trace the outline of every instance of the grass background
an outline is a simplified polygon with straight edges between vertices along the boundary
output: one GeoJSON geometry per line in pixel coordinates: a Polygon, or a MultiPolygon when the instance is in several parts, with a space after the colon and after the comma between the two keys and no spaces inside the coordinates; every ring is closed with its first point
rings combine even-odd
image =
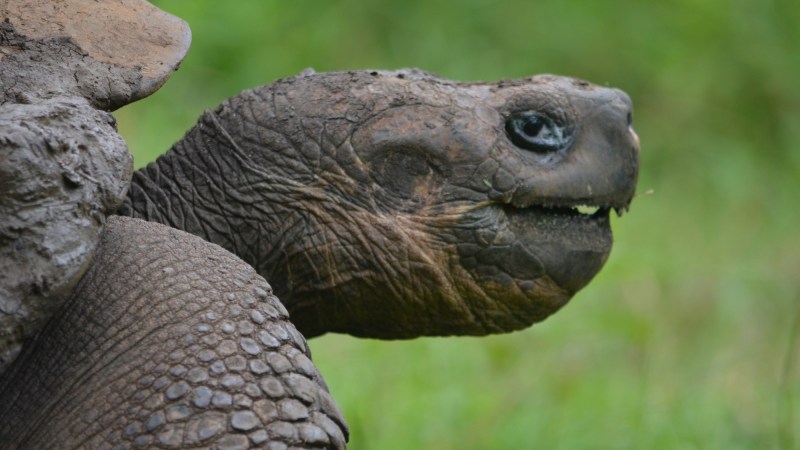
{"type": "Polygon", "coordinates": [[[417,66],[449,78],[465,80],[511,78],[546,72],[571,75],[625,89],[636,102],[635,126],[643,142],[639,191],[655,191],[636,200],[630,213],[613,222],[617,243],[602,273],[559,314],[523,332],[485,338],[441,338],[387,343],[332,335],[310,341],[314,357],[351,425],[351,449],[484,449],[488,448],[611,449],[800,449],[800,118],[800,3],[795,0],[532,1],[327,1],[186,0],[153,2],[190,22],[195,40],[181,68],[157,94],[115,113],[139,167],[154,159],[189,129],[201,112],[239,91],[314,67],[317,71],[417,66]]]}

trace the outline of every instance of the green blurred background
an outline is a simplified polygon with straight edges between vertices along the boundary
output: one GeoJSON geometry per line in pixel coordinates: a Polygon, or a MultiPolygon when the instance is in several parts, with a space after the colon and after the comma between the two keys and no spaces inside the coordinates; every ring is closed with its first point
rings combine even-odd
{"type": "Polygon", "coordinates": [[[485,338],[429,338],[394,343],[331,335],[310,341],[314,357],[351,425],[351,449],[648,449],[800,449],[800,229],[800,3],[795,0],[534,1],[325,1],[154,1],[156,5],[189,21],[195,38],[183,66],[156,95],[115,113],[139,167],[156,158],[189,129],[203,110],[242,90],[313,67],[318,71],[415,66],[458,80],[513,78],[546,72],[570,75],[625,89],[636,102],[635,126],[642,140],[642,169],[638,191],[654,191],[636,199],[629,214],[613,222],[617,244],[602,273],[559,314],[523,332],[485,338]]]}

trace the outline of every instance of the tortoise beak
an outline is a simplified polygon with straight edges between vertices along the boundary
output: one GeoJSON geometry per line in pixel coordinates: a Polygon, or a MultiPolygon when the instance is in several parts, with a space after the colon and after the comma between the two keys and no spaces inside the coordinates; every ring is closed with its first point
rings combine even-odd
{"type": "Polygon", "coordinates": [[[628,95],[619,90],[597,87],[577,89],[571,87],[566,80],[558,82],[572,101],[575,110],[583,112],[573,129],[574,137],[570,146],[553,157],[553,163],[534,165],[523,171],[518,179],[518,187],[513,194],[511,202],[516,207],[538,206],[555,207],[585,206],[614,209],[619,213],[627,210],[634,196],[639,168],[640,141],[632,126],[632,103],[628,95]]]}

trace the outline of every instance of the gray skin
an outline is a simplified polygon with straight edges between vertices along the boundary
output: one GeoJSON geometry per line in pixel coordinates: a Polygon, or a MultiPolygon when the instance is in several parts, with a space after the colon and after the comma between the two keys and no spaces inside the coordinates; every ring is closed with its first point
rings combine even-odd
{"type": "Polygon", "coordinates": [[[343,418],[312,361],[305,341],[289,321],[286,311],[263,278],[241,260],[216,245],[177,230],[131,218],[109,217],[93,263],[58,314],[0,378],[0,449],[94,448],[246,448],[250,445],[269,448],[344,448],[348,432],[343,418]]]}
{"type": "MultiPolygon", "coordinates": [[[[164,81],[153,77],[135,95],[119,94],[112,79],[109,91],[91,95],[94,78],[63,80],[48,94],[46,82],[25,84],[25,91],[12,94],[8,83],[35,58],[0,59],[0,78],[5,89],[3,131],[24,129],[8,148],[25,158],[0,159],[1,173],[13,173],[13,161],[41,161],[40,174],[48,189],[35,187],[26,176],[4,178],[0,187],[13,196],[31,189],[33,201],[8,207],[12,219],[48,207],[51,194],[93,199],[65,221],[88,224],[85,251],[93,260],[75,259],[72,272],[51,277],[68,293],[57,313],[0,377],[0,448],[344,448],[347,426],[312,361],[304,338],[331,331],[386,338],[457,334],[479,335],[521,329],[559,309],[600,270],[612,246],[608,212],[626,210],[634,194],[638,165],[638,140],[630,128],[631,102],[624,93],[569,78],[546,76],[496,83],[456,83],[414,70],[305,74],[240,94],[209,113],[168,154],[135,175],[119,214],[136,217],[103,217],[118,203],[120,183],[126,186],[130,161],[105,152],[117,138],[104,113],[91,111],[86,100],[50,98],[81,95],[96,107],[144,95],[164,81]],[[98,179],[87,169],[104,167],[95,158],[114,166],[98,179]],[[87,134],[81,119],[97,125],[97,133],[87,134]],[[577,205],[595,206],[593,214],[578,213],[577,205]],[[47,147],[53,133],[66,145],[47,147]]],[[[11,267],[20,227],[0,224],[0,256],[11,267]]],[[[64,235],[41,219],[31,226],[43,230],[41,240],[64,235]]],[[[92,65],[99,59],[91,53],[67,51],[92,65]]],[[[139,8],[139,1],[121,0],[115,3],[139,8]]],[[[72,50],[77,42],[59,40],[72,50]]],[[[73,1],[90,8],[93,2],[73,1]]]]}
{"type": "MultiPolygon", "coordinates": [[[[638,167],[638,145],[630,127],[631,104],[626,94],[570,78],[546,76],[496,83],[457,83],[412,70],[392,72],[351,72],[303,75],[247,91],[206,112],[195,127],[163,157],[134,175],[129,194],[118,213],[161,223],[195,234],[238,255],[271,282],[299,330],[309,337],[332,331],[379,338],[409,338],[425,335],[480,335],[522,329],[558,310],[601,269],[613,244],[608,217],[610,209],[625,210],[633,197],[638,167]],[[564,129],[563,144],[550,148],[521,148],[513,142],[508,120],[523,112],[535,112],[552,120],[552,128],[564,129]],[[595,215],[581,214],[570,208],[577,205],[599,206],[595,215]]],[[[547,139],[547,127],[530,139],[547,139]]]]}
{"type": "Polygon", "coordinates": [[[60,306],[90,263],[107,216],[117,208],[128,189],[132,168],[132,160],[124,141],[116,132],[112,115],[91,108],[85,99],[57,97],[32,104],[0,105],[0,233],[0,372],[18,353],[23,342],[33,336],[60,306]]]}

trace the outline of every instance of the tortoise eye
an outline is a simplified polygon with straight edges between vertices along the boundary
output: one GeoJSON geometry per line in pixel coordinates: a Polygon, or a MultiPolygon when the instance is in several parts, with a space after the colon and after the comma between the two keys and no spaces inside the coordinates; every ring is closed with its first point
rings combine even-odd
{"type": "Polygon", "coordinates": [[[512,142],[517,146],[521,148],[538,152],[551,152],[556,151],[566,146],[570,140],[565,128],[546,116],[540,113],[532,111],[525,111],[516,113],[509,117],[506,123],[506,131],[512,142]]]}

